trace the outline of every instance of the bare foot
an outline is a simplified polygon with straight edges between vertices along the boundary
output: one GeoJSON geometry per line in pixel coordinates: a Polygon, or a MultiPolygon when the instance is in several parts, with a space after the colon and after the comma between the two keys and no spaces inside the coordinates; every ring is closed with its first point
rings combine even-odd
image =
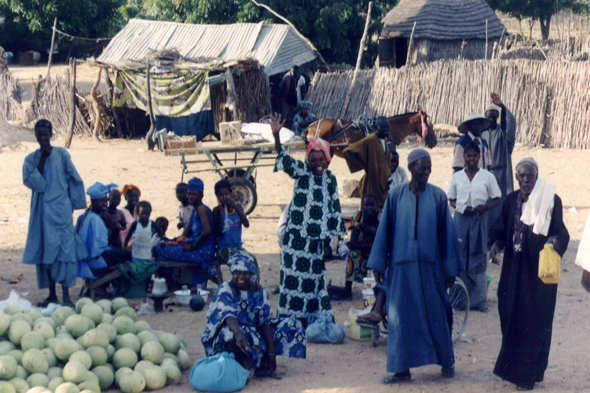
{"type": "Polygon", "coordinates": [[[377,312],[372,312],[368,314],[360,316],[357,318],[357,322],[365,322],[380,323],[382,319],[381,315],[377,312]]]}

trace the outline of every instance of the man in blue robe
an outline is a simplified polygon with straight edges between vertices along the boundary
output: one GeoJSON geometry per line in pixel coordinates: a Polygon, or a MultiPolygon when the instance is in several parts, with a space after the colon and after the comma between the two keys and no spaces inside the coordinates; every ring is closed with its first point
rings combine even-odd
{"type": "Polygon", "coordinates": [[[75,286],[77,273],[77,253],[82,255],[86,253],[84,249],[77,246],[72,217],[73,210],[86,208],[83,182],[74,165],[67,151],[63,148],[51,146],[52,124],[46,120],[39,120],[35,126],[35,134],[40,148],[26,157],[23,166],[23,184],[32,190],[29,226],[23,258],[23,263],[36,265],[38,286],[40,289],[49,288],[49,296],[37,305],[44,308],[50,303],[58,303],[56,292],[56,283],[62,285],[64,305],[73,305],[69,295],[69,288],[75,286]]]}
{"type": "Polygon", "coordinates": [[[445,194],[441,189],[428,183],[431,167],[430,155],[424,149],[415,149],[408,157],[408,168],[411,173],[411,181],[394,187],[388,193],[380,223],[367,266],[374,271],[377,281],[382,282],[384,274],[387,270],[388,357],[387,371],[393,373],[382,380],[384,384],[402,382],[411,380],[410,368],[431,364],[441,365],[443,377],[449,378],[454,376],[454,357],[451,334],[452,322],[452,310],[446,288],[452,286],[458,273],[464,269],[460,254],[458,239],[445,194]]]}

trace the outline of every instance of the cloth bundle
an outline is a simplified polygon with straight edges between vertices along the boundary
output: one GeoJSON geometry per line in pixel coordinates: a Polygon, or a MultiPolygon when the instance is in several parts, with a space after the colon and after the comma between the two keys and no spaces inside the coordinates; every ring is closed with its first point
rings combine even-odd
{"type": "Polygon", "coordinates": [[[556,189],[555,185],[543,179],[537,179],[534,187],[530,195],[526,204],[523,204],[521,217],[520,219],[525,225],[532,226],[533,234],[547,236],[549,230],[554,203],[554,198],[556,189]]]}
{"type": "Polygon", "coordinates": [[[250,373],[236,361],[234,355],[226,352],[219,354],[199,360],[193,367],[191,371],[190,380],[191,385],[198,391],[213,392],[232,392],[244,389],[250,373]]]}

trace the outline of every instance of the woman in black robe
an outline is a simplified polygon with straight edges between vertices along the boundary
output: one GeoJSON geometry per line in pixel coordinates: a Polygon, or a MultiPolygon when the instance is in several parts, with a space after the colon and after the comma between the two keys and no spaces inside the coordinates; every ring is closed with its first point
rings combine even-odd
{"type": "Polygon", "coordinates": [[[527,201],[538,179],[538,168],[533,159],[525,159],[516,166],[516,176],[521,189],[508,195],[503,207],[502,218],[490,234],[491,241],[495,242],[491,252],[494,262],[500,250],[504,248],[504,258],[498,290],[498,306],[503,338],[501,350],[495,366],[494,373],[504,379],[517,385],[518,390],[532,390],[537,382],[542,382],[548,362],[557,292],[557,284],[545,284],[538,276],[539,254],[546,243],[552,243],[561,257],[565,254],[569,241],[569,235],[563,221],[562,200],[555,194],[549,229],[546,236],[534,234],[532,226],[526,225],[520,220],[523,202],[527,201]]]}

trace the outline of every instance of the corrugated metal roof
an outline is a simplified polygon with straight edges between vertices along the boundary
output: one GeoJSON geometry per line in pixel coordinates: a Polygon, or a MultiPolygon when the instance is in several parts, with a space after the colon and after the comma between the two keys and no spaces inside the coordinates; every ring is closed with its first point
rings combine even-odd
{"type": "Polygon", "coordinates": [[[286,72],[294,65],[301,65],[314,60],[316,56],[312,48],[288,25],[272,24],[199,25],[132,19],[111,41],[97,60],[102,63],[114,65],[124,60],[142,60],[150,50],[175,49],[186,59],[221,59],[225,61],[242,60],[252,58],[257,60],[268,76],[286,72]]]}

